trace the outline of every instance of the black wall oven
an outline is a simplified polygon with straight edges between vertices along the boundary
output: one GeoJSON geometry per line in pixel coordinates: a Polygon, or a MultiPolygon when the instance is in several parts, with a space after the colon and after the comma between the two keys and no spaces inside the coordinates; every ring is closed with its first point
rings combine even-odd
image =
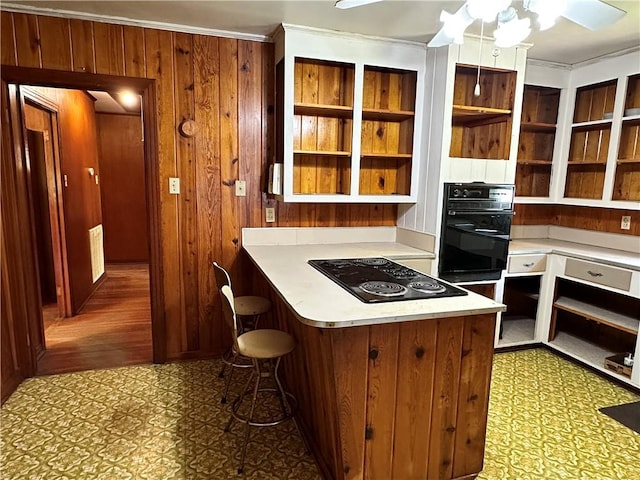
{"type": "Polygon", "coordinates": [[[468,184],[454,183],[445,183],[443,217],[438,271],[441,278],[454,282],[499,279],[506,266],[513,209],[514,185],[488,184],[476,182],[468,184]]]}

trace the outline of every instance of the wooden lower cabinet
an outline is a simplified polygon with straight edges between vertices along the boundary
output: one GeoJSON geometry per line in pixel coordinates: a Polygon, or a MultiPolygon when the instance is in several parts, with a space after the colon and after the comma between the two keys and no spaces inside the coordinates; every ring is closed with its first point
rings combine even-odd
{"type": "Polygon", "coordinates": [[[298,417],[301,429],[316,458],[324,477],[328,479],[449,479],[474,478],[482,470],[483,462],[495,323],[495,314],[425,320],[334,329],[314,328],[301,323],[279,297],[275,298],[279,328],[289,331],[297,341],[297,348],[283,359],[287,387],[296,395],[299,404],[298,417]]]}

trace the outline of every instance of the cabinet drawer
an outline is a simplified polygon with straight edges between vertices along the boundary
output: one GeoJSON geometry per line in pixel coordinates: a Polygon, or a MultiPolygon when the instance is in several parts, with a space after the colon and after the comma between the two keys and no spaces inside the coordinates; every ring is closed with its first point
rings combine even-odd
{"type": "Polygon", "coordinates": [[[508,257],[508,273],[519,273],[542,272],[546,271],[546,254],[533,254],[531,255],[513,255],[508,257]]]}
{"type": "Polygon", "coordinates": [[[565,275],[576,278],[622,290],[629,291],[631,282],[632,272],[630,271],[608,266],[572,259],[567,259],[565,269],[565,275]]]}

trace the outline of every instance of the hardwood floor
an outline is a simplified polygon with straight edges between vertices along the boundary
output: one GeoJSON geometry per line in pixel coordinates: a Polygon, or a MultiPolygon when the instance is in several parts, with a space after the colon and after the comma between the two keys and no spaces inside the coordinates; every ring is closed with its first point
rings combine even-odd
{"type": "Polygon", "coordinates": [[[152,340],[148,264],[108,264],[106,268],[106,279],[84,306],[81,312],[74,317],[45,322],[45,333],[46,351],[38,362],[38,375],[72,372],[148,363],[152,363],[152,340]]]}

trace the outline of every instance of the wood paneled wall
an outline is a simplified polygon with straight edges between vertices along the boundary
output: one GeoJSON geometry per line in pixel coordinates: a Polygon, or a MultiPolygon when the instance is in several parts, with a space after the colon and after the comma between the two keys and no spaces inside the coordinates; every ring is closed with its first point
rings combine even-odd
{"type": "Polygon", "coordinates": [[[534,204],[517,204],[515,208],[516,214],[513,221],[515,225],[552,225],[610,233],[614,233],[640,236],[640,212],[632,210],[601,208],[580,206],[534,204]],[[620,230],[621,218],[624,214],[631,216],[631,230],[620,230]]]}
{"type": "Polygon", "coordinates": [[[230,270],[238,294],[247,293],[250,282],[241,258],[241,231],[242,227],[281,226],[332,226],[395,225],[397,206],[376,205],[292,204],[276,203],[265,196],[267,165],[273,158],[274,131],[273,106],[273,48],[271,44],[43,16],[1,12],[1,61],[6,65],[155,79],[160,203],[159,229],[162,248],[161,264],[168,358],[172,359],[215,355],[223,351],[230,340],[222,332],[221,314],[210,264],[215,259],[230,270]],[[185,119],[195,120],[199,131],[194,138],[181,137],[176,127],[185,119]],[[168,177],[181,177],[181,195],[168,195],[168,177]],[[233,184],[237,178],[247,181],[247,197],[235,197],[233,184]],[[277,208],[275,225],[264,222],[264,207],[268,204],[277,208]]]}
{"type": "Polygon", "coordinates": [[[101,175],[101,199],[104,236],[105,263],[149,262],[149,243],[147,210],[145,190],[145,178],[142,124],[140,115],[96,114],[97,126],[98,147],[101,175]]]}

